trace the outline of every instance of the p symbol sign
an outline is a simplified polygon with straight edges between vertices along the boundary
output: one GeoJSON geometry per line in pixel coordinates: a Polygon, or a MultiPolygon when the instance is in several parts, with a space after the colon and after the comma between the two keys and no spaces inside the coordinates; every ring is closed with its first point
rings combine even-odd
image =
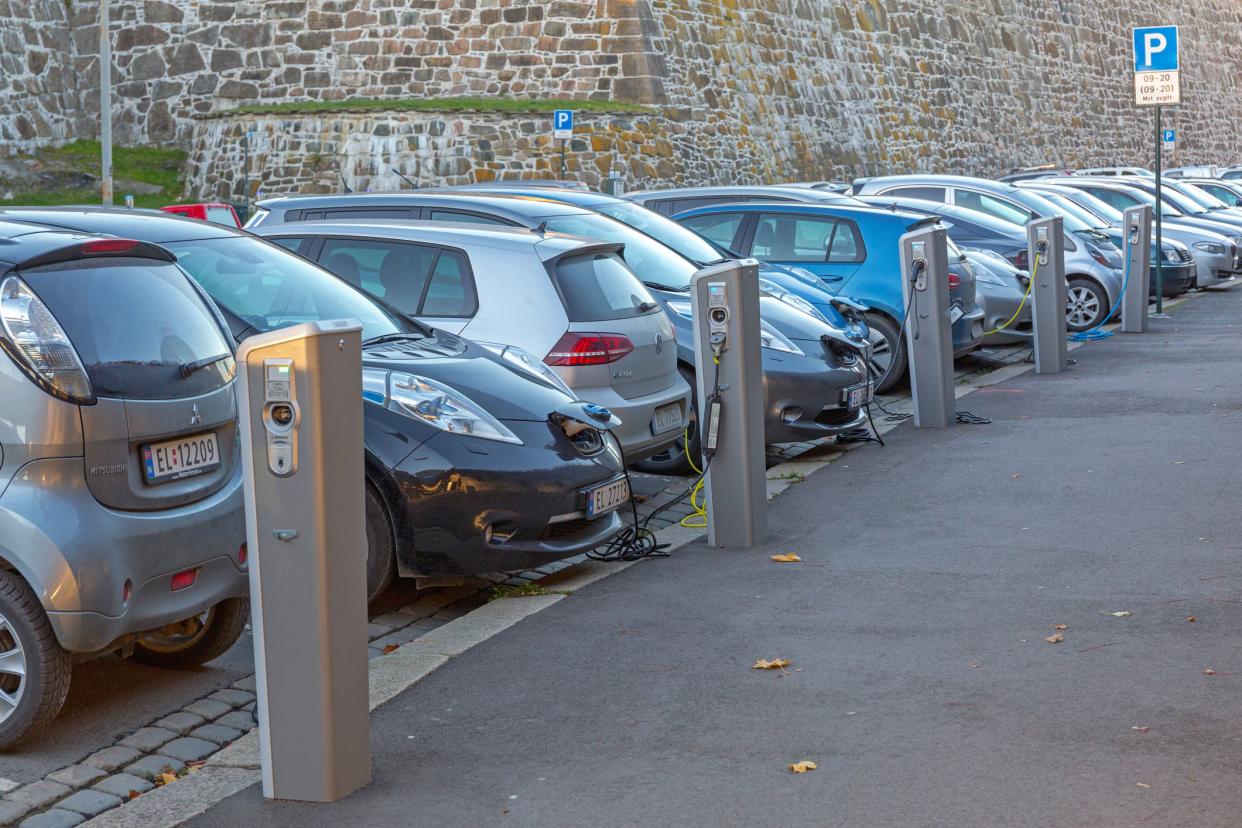
{"type": "Polygon", "coordinates": [[[1179,70],[1178,45],[1178,26],[1159,26],[1137,28],[1133,29],[1135,66],[1135,72],[1170,72],[1179,70]]]}
{"type": "Polygon", "coordinates": [[[553,122],[554,132],[554,138],[559,139],[571,139],[574,127],[573,122],[573,110],[555,110],[553,122]]]}

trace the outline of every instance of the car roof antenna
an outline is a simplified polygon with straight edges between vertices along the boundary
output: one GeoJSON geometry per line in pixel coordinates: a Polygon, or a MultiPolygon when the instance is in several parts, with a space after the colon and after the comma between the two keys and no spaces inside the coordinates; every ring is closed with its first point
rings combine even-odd
{"type": "Polygon", "coordinates": [[[337,153],[334,148],[332,152],[342,186],[346,194],[351,194],[354,192],[347,184],[341,167],[337,153]]]}
{"type": "Polygon", "coordinates": [[[412,188],[417,189],[419,188],[415,182],[395,168],[390,168],[393,173],[395,174],[412,187],[412,188]]]}

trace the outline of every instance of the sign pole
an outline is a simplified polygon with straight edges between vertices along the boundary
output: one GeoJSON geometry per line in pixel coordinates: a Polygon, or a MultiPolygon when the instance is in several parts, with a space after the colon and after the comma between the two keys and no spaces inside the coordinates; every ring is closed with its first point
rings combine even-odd
{"type": "Polygon", "coordinates": [[[1155,238],[1156,260],[1156,313],[1158,317],[1163,315],[1163,280],[1162,213],[1162,106],[1158,104],[1154,107],[1155,113],[1155,238]]]}
{"type": "Polygon", "coordinates": [[[109,0],[101,0],[98,10],[99,20],[100,131],[101,155],[101,205],[109,207],[113,205],[112,119],[111,106],[111,53],[109,7],[109,0]]]}
{"type": "Polygon", "coordinates": [[[561,179],[566,181],[567,175],[566,146],[566,139],[561,139],[561,179]]]}

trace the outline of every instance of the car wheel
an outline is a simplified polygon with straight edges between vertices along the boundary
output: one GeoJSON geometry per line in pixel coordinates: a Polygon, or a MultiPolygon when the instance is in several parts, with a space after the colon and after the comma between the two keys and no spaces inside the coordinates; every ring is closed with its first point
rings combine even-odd
{"type": "Polygon", "coordinates": [[[72,669],[68,654],[60,648],[47,617],[32,589],[14,572],[0,570],[0,748],[7,748],[50,722],[60,711],[68,692],[72,669]]]}
{"type": "Polygon", "coordinates": [[[1067,325],[1070,332],[1081,332],[1092,328],[1099,323],[1104,314],[1108,312],[1108,300],[1101,287],[1094,281],[1083,278],[1069,279],[1067,291],[1067,325]]]}
{"type": "Polygon", "coordinates": [[[694,371],[686,366],[679,364],[678,370],[691,388],[691,400],[686,431],[669,448],[648,458],[633,464],[635,469],[647,473],[665,475],[684,475],[693,471],[688,458],[686,448],[688,443],[690,456],[696,458],[696,465],[702,455],[700,438],[697,426],[697,386],[694,371]]]}
{"type": "Polygon", "coordinates": [[[904,344],[897,326],[885,316],[869,312],[865,316],[869,331],[871,353],[868,370],[874,384],[876,392],[885,392],[897,384],[907,372],[907,356],[904,344]]]}
{"type": "Polygon", "coordinates": [[[397,571],[394,533],[387,509],[379,494],[371,484],[367,483],[365,487],[365,514],[367,549],[367,603],[371,603],[389,587],[394,579],[397,571]]]}
{"type": "Polygon", "coordinates": [[[219,657],[229,650],[241,635],[250,617],[249,599],[245,598],[230,598],[217,604],[203,613],[181,622],[174,631],[145,637],[135,643],[132,657],[135,661],[152,666],[170,669],[183,669],[200,666],[219,657]]]}

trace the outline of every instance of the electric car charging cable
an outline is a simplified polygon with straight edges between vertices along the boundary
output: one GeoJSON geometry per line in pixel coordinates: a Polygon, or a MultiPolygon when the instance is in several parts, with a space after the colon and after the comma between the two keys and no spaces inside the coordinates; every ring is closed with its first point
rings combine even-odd
{"type": "Polygon", "coordinates": [[[983,334],[985,337],[1002,331],[1009,327],[1018,317],[1029,298],[1034,283],[1036,278],[1038,265],[1038,255],[1036,255],[1035,260],[1032,264],[1032,268],[1024,295],[1018,307],[1010,318],[1006,322],[994,329],[983,334]]]}
{"type": "Polygon", "coordinates": [[[1104,316],[1090,329],[1070,335],[1068,338],[1072,341],[1081,342],[1096,341],[1112,337],[1114,332],[1101,330],[1103,326],[1112,318],[1123,301],[1131,273],[1131,257],[1127,255],[1125,259],[1125,266],[1123,282],[1120,294],[1114,304],[1104,316]]]}

